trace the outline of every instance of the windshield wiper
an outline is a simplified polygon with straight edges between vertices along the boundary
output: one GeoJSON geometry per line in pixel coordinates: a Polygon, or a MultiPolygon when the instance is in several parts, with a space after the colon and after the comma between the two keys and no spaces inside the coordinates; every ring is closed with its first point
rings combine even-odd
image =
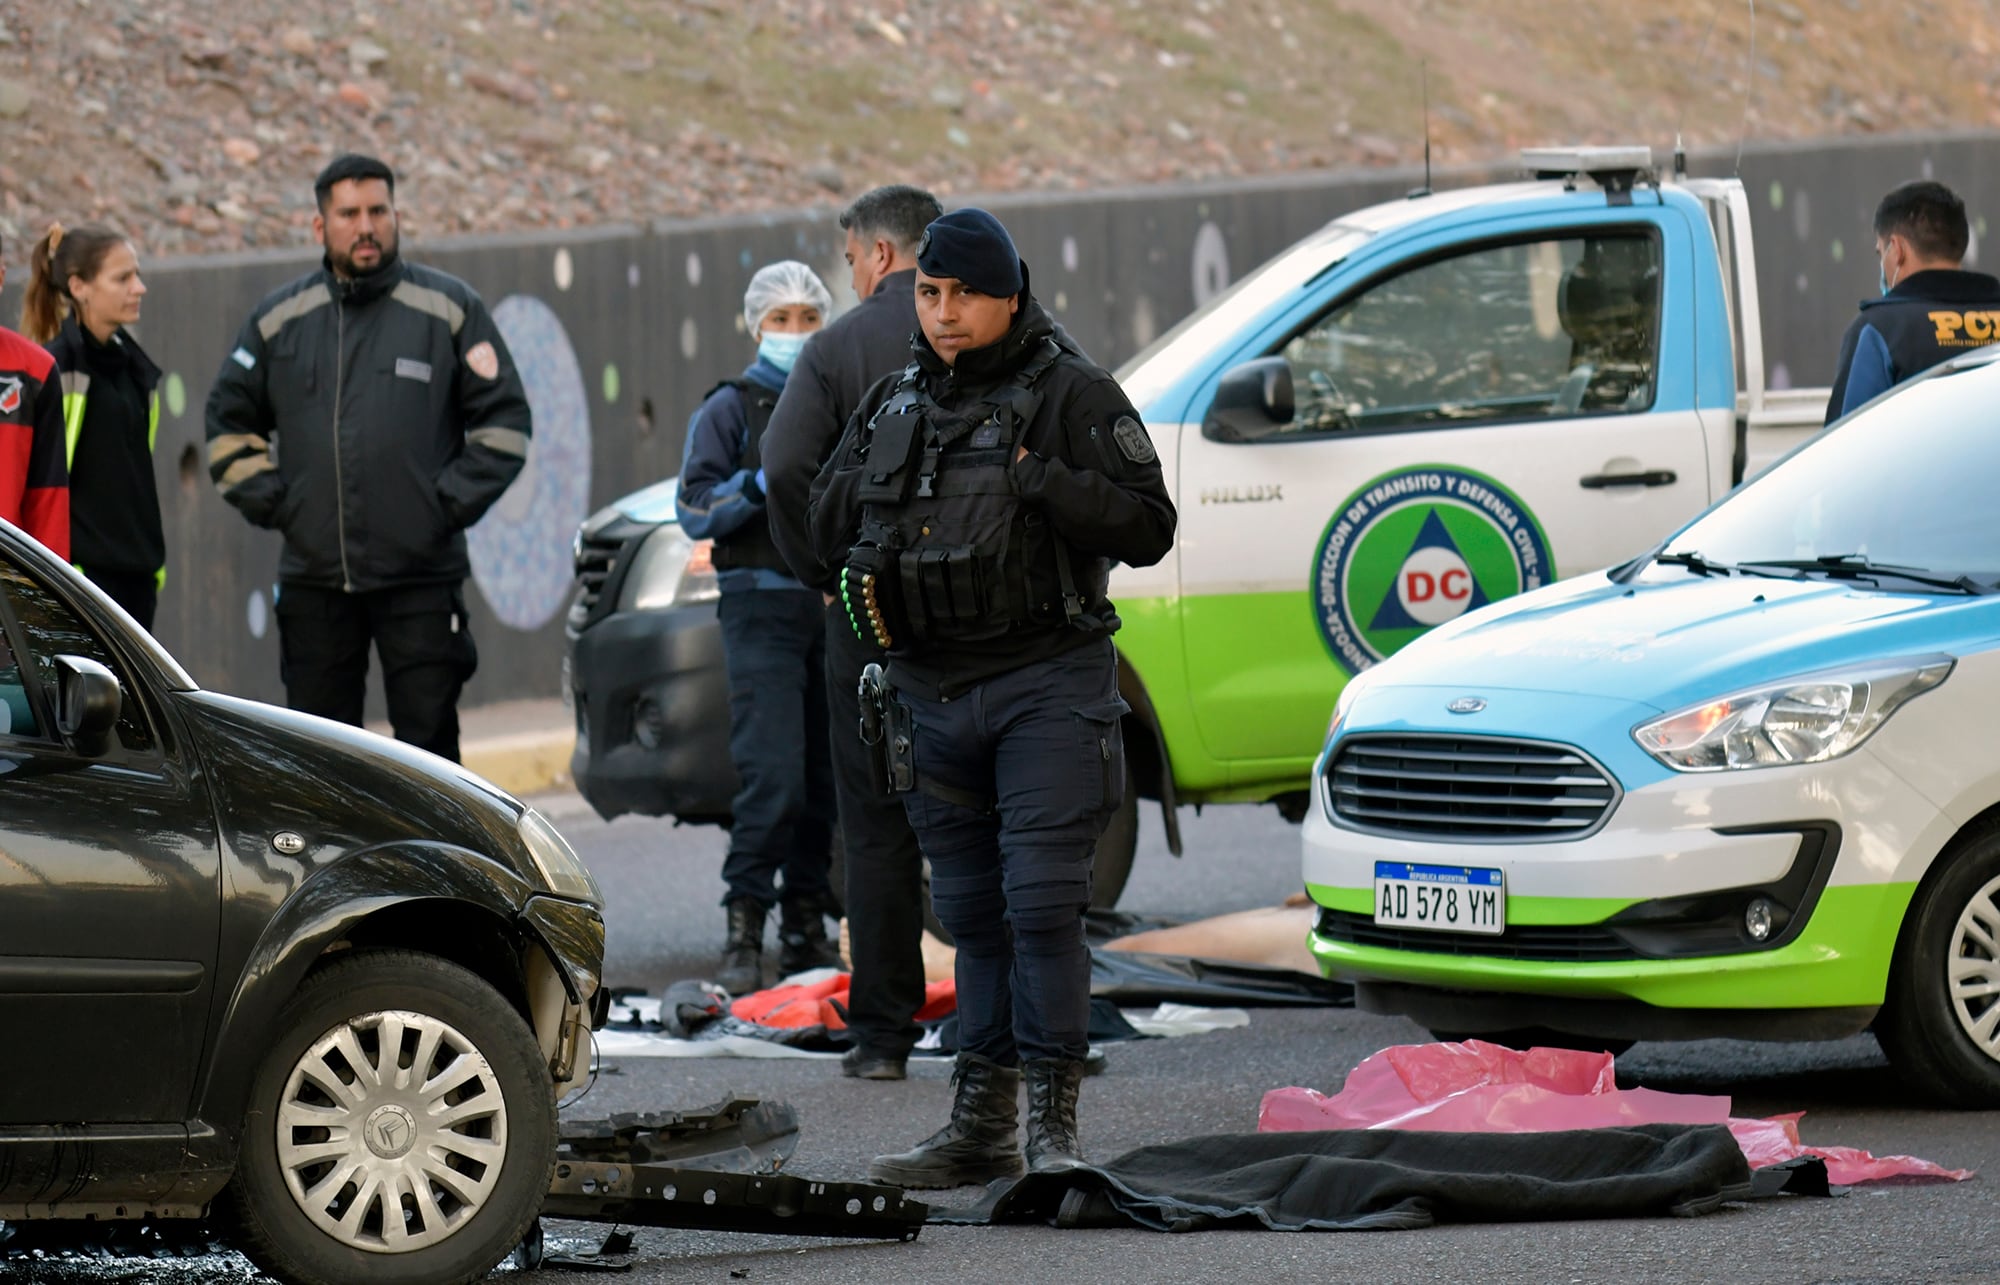
{"type": "Polygon", "coordinates": [[[1991,594],[2000,587],[1991,582],[1978,580],[1967,574],[1948,576],[1930,572],[1926,569],[1873,562],[1859,554],[1838,554],[1806,559],[1753,559],[1740,564],[1746,568],[1773,568],[1809,574],[1815,573],[1838,579],[1852,579],[1889,577],[1944,590],[1973,595],[1991,594]]]}
{"type": "Polygon", "coordinates": [[[1707,559],[1696,551],[1686,550],[1655,555],[1653,559],[1655,564],[1685,567],[1703,576],[1730,574],[1737,569],[1728,564],[1707,559]]]}

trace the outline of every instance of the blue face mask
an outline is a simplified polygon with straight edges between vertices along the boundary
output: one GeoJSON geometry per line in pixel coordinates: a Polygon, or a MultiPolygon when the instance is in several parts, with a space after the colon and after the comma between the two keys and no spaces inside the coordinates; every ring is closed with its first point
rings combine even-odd
{"type": "Polygon", "coordinates": [[[789,374],[810,335],[803,333],[772,333],[761,336],[758,352],[761,358],[781,371],[789,374]]]}
{"type": "Polygon", "coordinates": [[[1891,288],[1886,276],[1886,268],[1878,266],[1878,277],[1880,288],[1880,293],[1885,296],[1888,294],[1891,288]]]}

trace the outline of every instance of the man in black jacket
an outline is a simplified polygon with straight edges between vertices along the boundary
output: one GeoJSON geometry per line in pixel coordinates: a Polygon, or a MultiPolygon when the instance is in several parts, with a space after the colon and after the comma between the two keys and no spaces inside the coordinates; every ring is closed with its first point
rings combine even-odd
{"type": "Polygon", "coordinates": [[[277,611],[287,703],[297,709],[360,725],[371,639],[381,657],[389,716],[397,737],[455,761],[459,755],[458,695],[477,664],[461,588],[470,568],[464,532],[493,504],[526,463],[532,422],[522,381],[482,300],[462,280],[400,259],[393,173],[378,159],[347,154],[330,163],[315,181],[315,235],[327,252],[321,268],[279,289],[257,306],[222,365],[206,407],[209,470],[216,486],[253,524],[283,532],[277,611]]]}
{"type": "Polygon", "coordinates": [[[1075,1112],[1087,1043],[1091,961],[1082,930],[1096,844],[1124,789],[1121,699],[1112,636],[1120,623],[1106,590],[1111,561],[1150,566],[1171,550],[1177,519],[1150,436],[1115,380],[1058,339],[1054,321],[1035,299],[1009,234],[990,213],[968,207],[934,220],[919,246],[916,305],[921,327],[908,368],[871,389],[815,483],[807,521],[821,562],[844,562],[838,596],[853,628],[888,650],[891,697],[880,709],[886,774],[897,785],[931,867],[934,909],[955,940],[960,1048],[950,1123],[910,1152],[876,1158],[871,1176],[907,1187],[948,1187],[1020,1174],[1016,1092],[1025,1079],[1029,1114],[1025,1153],[1029,1167],[1047,1171],[1080,1161],[1075,1112]]]}
{"type": "Polygon", "coordinates": [[[1961,265],[1971,237],[1963,201],[1944,184],[1923,180],[1904,183],[1887,194],[1876,208],[1874,228],[1880,271],[1881,297],[1862,301],[1859,314],[1844,334],[1825,421],[1829,423],[1907,379],[1965,351],[2000,341],[2000,281],[1988,274],[1963,270],[1961,265]]]}
{"type": "MultiPolygon", "coordinates": [[[[809,340],[788,381],[762,441],[768,516],[773,541],[801,581],[826,593],[835,589],[834,572],[815,557],[804,522],[811,483],[870,385],[905,366],[918,325],[914,303],[915,250],[925,227],[943,211],[934,196],[913,186],[891,185],[866,192],[840,215],[858,305],[809,340]]],[[[913,1016],[923,1003],[921,853],[902,805],[875,783],[869,755],[854,734],[859,712],[856,687],[865,664],[883,659],[880,649],[857,638],[836,606],[827,617],[827,686],[838,816],[845,853],[845,902],[852,973],[848,1022],[855,1043],[842,1060],[843,1074],[873,1079],[902,1079],[908,1053],[920,1034],[913,1016]]]]}

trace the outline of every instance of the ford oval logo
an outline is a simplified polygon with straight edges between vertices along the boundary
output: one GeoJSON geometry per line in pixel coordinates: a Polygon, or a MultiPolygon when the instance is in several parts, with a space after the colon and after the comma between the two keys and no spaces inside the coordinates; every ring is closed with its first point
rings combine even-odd
{"type": "Polygon", "coordinates": [[[1452,700],[1447,707],[1449,712],[1456,715],[1473,714],[1484,710],[1487,706],[1487,701],[1483,698],[1476,696],[1465,696],[1452,700]]]}

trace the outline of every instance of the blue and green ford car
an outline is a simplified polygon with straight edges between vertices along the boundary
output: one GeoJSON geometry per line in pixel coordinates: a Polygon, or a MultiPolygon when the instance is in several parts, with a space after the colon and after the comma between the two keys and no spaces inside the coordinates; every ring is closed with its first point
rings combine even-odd
{"type": "Polygon", "coordinates": [[[1961,358],[1851,414],[1634,561],[1476,609],[1427,633],[1345,686],[1314,773],[1315,801],[1303,829],[1304,881],[1320,909],[1310,944],[1327,974],[1354,981],[1361,1008],[1408,1016],[1441,1034],[1605,1043],[1684,1038],[1822,1039],[1872,1029],[1906,1080],[1928,1097],[1963,1107],[2000,1107],[2000,528],[1991,491],[2000,471],[2000,367],[1987,349],[1961,358]]]}

